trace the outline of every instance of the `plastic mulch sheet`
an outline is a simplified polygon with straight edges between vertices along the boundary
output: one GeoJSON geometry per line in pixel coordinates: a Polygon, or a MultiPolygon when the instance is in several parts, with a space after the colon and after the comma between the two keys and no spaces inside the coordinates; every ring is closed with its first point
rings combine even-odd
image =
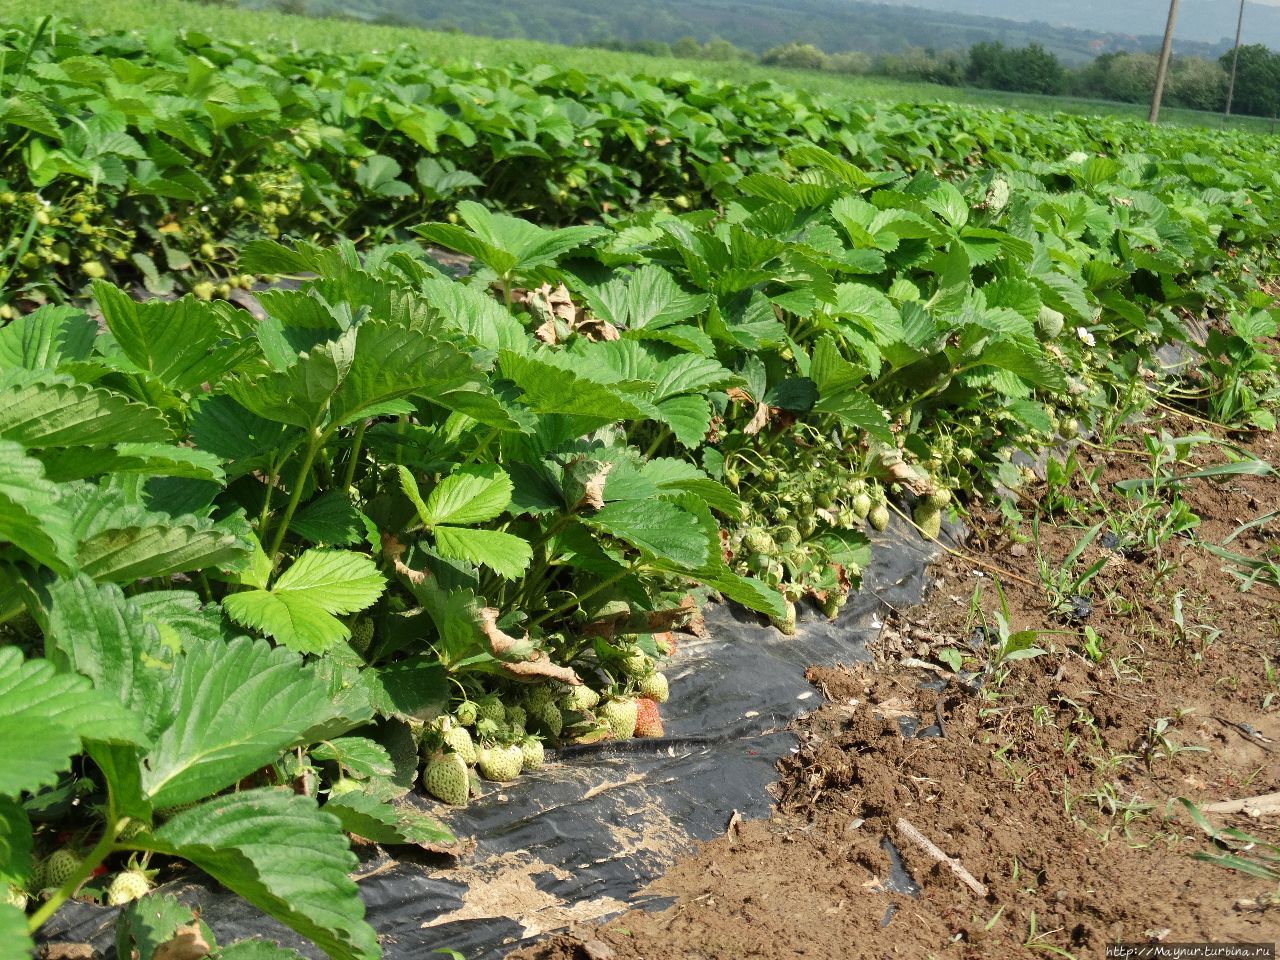
{"type": "MultiPolygon", "coordinates": [[[[722,834],[735,811],[746,819],[769,815],[776,762],[797,744],[787,727],[797,716],[817,708],[820,697],[805,680],[805,667],[867,659],[866,643],[878,634],[886,607],[906,608],[922,600],[926,565],[938,550],[897,517],[888,532],[879,535],[862,586],[832,623],[810,608],[801,610],[796,637],[786,638],[745,611],[719,603],[706,609],[707,639],[683,638],[668,671],[672,700],[663,708],[666,737],[561,750],[545,768],[499,787],[444,818],[460,838],[474,838],[474,849],[458,860],[425,856],[399,861],[376,847],[363,847],[358,880],[368,920],[380,935],[387,960],[420,959],[445,946],[470,958],[498,958],[520,942],[577,922],[595,921],[632,907],[663,905],[638,891],[696,843],[722,834]]],[[[273,939],[319,959],[323,954],[244,902],[196,876],[159,887],[196,907],[222,944],[253,937],[273,939]]],[[[113,957],[115,909],[74,902],[63,908],[40,933],[43,940],[87,943],[113,957]]]]}

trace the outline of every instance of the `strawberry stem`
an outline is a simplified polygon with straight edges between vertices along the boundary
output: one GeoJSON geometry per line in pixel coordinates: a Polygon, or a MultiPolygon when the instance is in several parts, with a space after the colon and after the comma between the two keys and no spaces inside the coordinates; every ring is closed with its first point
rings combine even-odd
{"type": "Polygon", "coordinates": [[[34,934],[58,909],[64,902],[72,897],[80,886],[85,882],[112,851],[116,840],[127,819],[118,816],[115,812],[113,805],[109,805],[106,829],[94,848],[88,853],[74,873],[28,921],[28,932],[34,934]]]}

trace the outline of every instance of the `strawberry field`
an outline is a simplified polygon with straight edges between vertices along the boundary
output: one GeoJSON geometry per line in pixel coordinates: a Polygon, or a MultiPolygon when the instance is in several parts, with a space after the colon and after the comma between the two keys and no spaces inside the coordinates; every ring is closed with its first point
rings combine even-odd
{"type": "MultiPolygon", "coordinates": [[[[386,845],[457,846],[439,817],[568,746],[661,735],[667,663],[708,602],[729,602],[792,634],[799,604],[835,619],[870,560],[870,537],[898,513],[933,540],[945,521],[1028,479],[1025,461],[1123,411],[1169,404],[1240,433],[1275,430],[1277,312],[1259,282],[1274,275],[1280,188],[1273,141],[1262,136],[933,104],[846,103],[768,84],[744,89],[693,80],[425,64],[407,49],[354,56],[195,35],[95,34],[53,19],[0,29],[0,743],[0,959],[26,957],[43,924],[74,896],[122,906],[118,944],[142,957],[193,919],[174,899],[146,896],[158,873],[186,861],[337,959],[381,955],[353,881],[349,833],[386,845]],[[1157,356],[1173,345],[1193,358],[1195,381],[1168,372],[1157,356]]],[[[248,942],[219,948],[226,960],[293,956],[248,942]]]]}

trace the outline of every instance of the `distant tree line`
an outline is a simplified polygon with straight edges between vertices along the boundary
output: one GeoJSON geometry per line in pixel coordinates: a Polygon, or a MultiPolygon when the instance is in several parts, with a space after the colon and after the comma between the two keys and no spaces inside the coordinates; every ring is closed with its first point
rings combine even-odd
{"type": "MultiPolygon", "coordinates": [[[[593,47],[683,59],[715,61],[743,60],[787,68],[881,76],[953,86],[967,86],[1014,92],[1074,96],[1138,103],[1149,101],[1154,85],[1158,56],[1148,52],[1110,51],[1077,68],[1067,67],[1053,52],[1035,42],[1019,47],[992,40],[974,43],[965,50],[908,46],[894,52],[867,53],[860,51],[826,52],[812,43],[790,42],[757,53],[715,36],[704,43],[686,35],[674,41],[603,38],[588,42],[593,47]]],[[[1175,56],[1171,63],[1163,101],[1168,105],[1215,112],[1225,108],[1232,55],[1229,51],[1216,60],[1198,56],[1175,56]]],[[[1232,107],[1234,113],[1275,118],[1280,112],[1280,55],[1259,44],[1240,47],[1232,107]]],[[[272,7],[285,13],[335,15],[333,4],[306,0],[246,0],[251,5],[272,7]]],[[[381,6],[379,15],[367,18],[372,21],[407,26],[410,19],[381,6]]],[[[456,25],[441,22],[428,25],[434,29],[459,29],[456,25]]],[[[204,3],[236,5],[240,0],[199,0],[204,3]]]]}
{"type": "MultiPolygon", "coordinates": [[[[814,45],[794,42],[775,47],[758,56],[719,38],[702,44],[687,36],[671,44],[655,41],[630,43],[618,40],[600,42],[606,48],[688,59],[753,61],[787,68],[881,76],[941,84],[1050,95],[1069,95],[1134,103],[1149,102],[1153,91],[1158,57],[1155,53],[1107,52],[1077,70],[1065,67],[1054,54],[1034,42],[1023,47],[1007,47],[999,42],[980,42],[965,50],[908,47],[899,52],[872,55],[856,51],[828,54],[814,45]]],[[[1216,61],[1196,56],[1175,56],[1171,62],[1164,98],[1167,105],[1217,112],[1225,107],[1232,56],[1229,51],[1216,61]]],[[[1280,55],[1260,44],[1241,47],[1232,106],[1235,113],[1271,117],[1280,113],[1280,55]]]]}

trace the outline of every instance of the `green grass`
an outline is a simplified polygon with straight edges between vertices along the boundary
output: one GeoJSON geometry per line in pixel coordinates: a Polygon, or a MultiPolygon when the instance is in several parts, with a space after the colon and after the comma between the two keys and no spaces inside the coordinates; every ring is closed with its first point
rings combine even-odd
{"type": "MultiPolygon", "coordinates": [[[[783,69],[741,62],[694,61],[517,40],[503,40],[474,36],[209,6],[176,0],[17,0],[0,0],[0,20],[20,22],[51,13],[89,28],[170,32],[178,28],[197,29],[211,36],[245,40],[283,39],[302,46],[351,52],[387,49],[404,43],[441,62],[475,61],[488,65],[541,62],[592,72],[663,75],[687,73],[743,85],[766,80],[849,99],[913,102],[939,101],[1004,107],[1041,113],[1063,112],[1145,119],[1146,106],[1084,99],[1010,93],[868,77],[783,69]]],[[[1257,118],[1223,118],[1217,114],[1169,108],[1161,114],[1165,122],[1213,128],[1230,127],[1269,133],[1277,129],[1274,121],[1257,118]]]]}

